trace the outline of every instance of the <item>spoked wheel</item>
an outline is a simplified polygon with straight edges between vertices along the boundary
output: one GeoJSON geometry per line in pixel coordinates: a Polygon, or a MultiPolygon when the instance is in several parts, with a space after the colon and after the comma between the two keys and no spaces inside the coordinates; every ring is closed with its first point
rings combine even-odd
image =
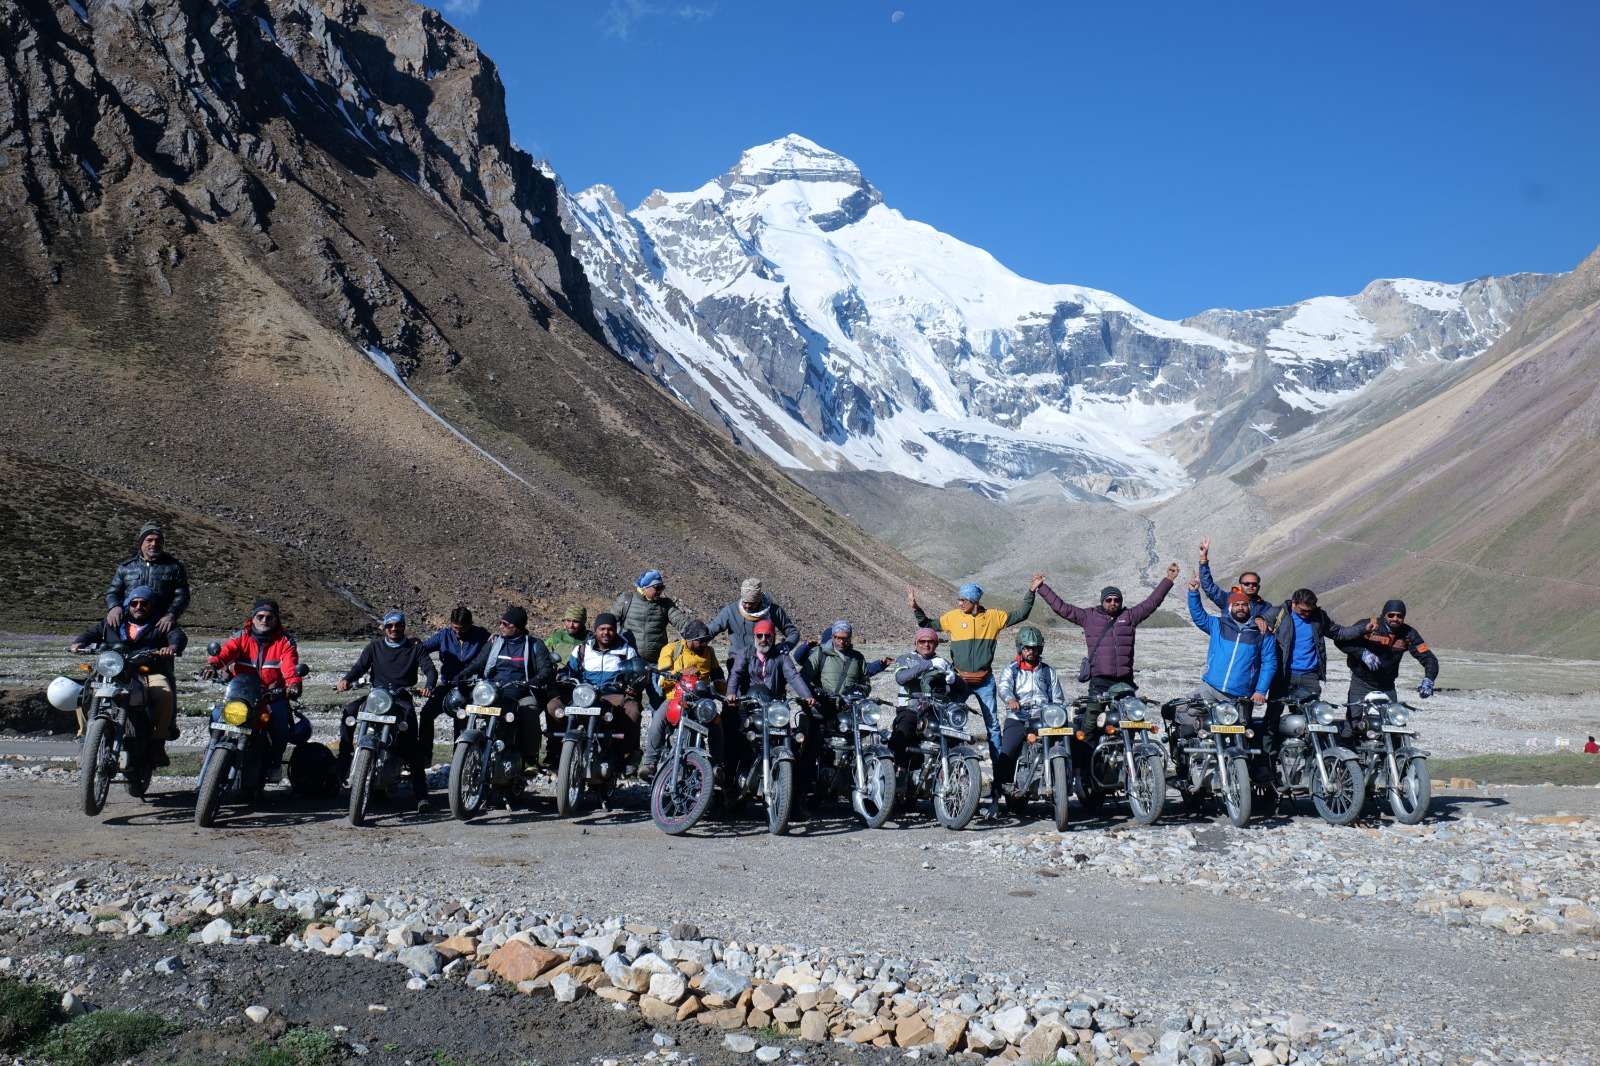
{"type": "Polygon", "coordinates": [[[112,779],[117,772],[116,755],[113,746],[113,735],[106,720],[101,718],[91,718],[86,727],[80,762],[80,783],[84,813],[91,817],[99,814],[105,805],[112,779]]]}
{"type": "Polygon", "coordinates": [[[892,759],[874,758],[865,761],[866,779],[862,784],[863,792],[852,796],[853,806],[868,828],[880,828],[886,823],[893,811],[896,795],[895,767],[892,759]]]}
{"type": "Polygon", "coordinates": [[[1312,774],[1311,797],[1317,814],[1330,824],[1341,826],[1353,824],[1361,815],[1366,789],[1364,774],[1358,759],[1353,756],[1338,756],[1331,753],[1325,753],[1320,757],[1328,779],[1328,788],[1324,791],[1320,775],[1312,774]]]}
{"type": "Polygon", "coordinates": [[[715,783],[714,770],[708,756],[700,750],[692,749],[683,753],[682,757],[668,761],[656,775],[651,792],[651,815],[658,827],[669,835],[678,835],[693,827],[704,815],[713,798],[715,783]]]}
{"type": "Polygon", "coordinates": [[[1226,813],[1231,824],[1241,829],[1249,822],[1252,806],[1252,785],[1246,760],[1239,756],[1226,760],[1226,781],[1222,783],[1222,796],[1226,813]]]}
{"type": "Polygon", "coordinates": [[[1160,818],[1165,804],[1166,792],[1165,762],[1160,755],[1147,755],[1134,759],[1134,779],[1127,785],[1127,798],[1134,822],[1141,825],[1150,825],[1160,818]]]}
{"type": "Polygon", "coordinates": [[[1058,756],[1050,760],[1048,768],[1048,778],[1052,792],[1052,801],[1054,821],[1058,831],[1065,831],[1068,827],[1071,790],[1071,776],[1068,761],[1065,757],[1058,756]]]}
{"type": "Polygon", "coordinates": [[[794,790],[793,783],[793,762],[786,759],[779,762],[771,769],[769,791],[766,798],[769,833],[776,835],[782,835],[788,832],[794,790]]]}
{"type": "Polygon", "coordinates": [[[196,826],[208,828],[213,826],[223,790],[226,784],[233,754],[232,749],[217,747],[210,752],[200,784],[195,812],[196,826]]]}
{"type": "Polygon", "coordinates": [[[936,781],[933,802],[936,818],[946,829],[957,830],[965,828],[976,813],[981,797],[981,768],[976,756],[951,756],[946,761],[947,779],[942,786],[936,781]]]}
{"type": "Polygon", "coordinates": [[[1400,779],[1395,787],[1389,789],[1390,806],[1396,820],[1403,824],[1412,825],[1420,823],[1426,815],[1431,801],[1431,776],[1424,758],[1413,758],[1407,760],[1400,766],[1400,779]]]}
{"type": "Polygon", "coordinates": [[[482,746],[475,744],[456,744],[449,771],[448,788],[449,803],[452,816],[458,820],[468,820],[483,810],[487,802],[487,777],[482,746]]]}
{"type": "Polygon", "coordinates": [[[357,749],[352,764],[348,812],[348,820],[350,825],[358,828],[364,826],[371,793],[374,757],[374,751],[369,748],[357,749]]]}
{"type": "Polygon", "coordinates": [[[575,812],[581,803],[586,786],[587,766],[579,766],[581,760],[578,741],[569,738],[563,742],[559,760],[556,787],[557,814],[564,818],[575,812]]]}

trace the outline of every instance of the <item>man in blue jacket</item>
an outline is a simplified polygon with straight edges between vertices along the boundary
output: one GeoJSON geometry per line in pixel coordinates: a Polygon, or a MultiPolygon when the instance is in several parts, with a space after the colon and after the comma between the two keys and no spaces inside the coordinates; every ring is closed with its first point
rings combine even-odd
{"type": "Polygon", "coordinates": [[[1197,575],[1189,582],[1188,605],[1193,624],[1210,636],[1201,694],[1215,700],[1249,698],[1258,706],[1263,705],[1278,667],[1278,657],[1274,637],[1252,621],[1249,597],[1240,589],[1228,596],[1227,614],[1220,617],[1211,615],[1204,609],[1200,595],[1201,581],[1197,575]]]}
{"type": "MultiPolygon", "coordinates": [[[[437,654],[439,662],[438,683],[431,692],[418,715],[418,751],[430,764],[432,759],[436,719],[444,710],[444,698],[460,678],[466,666],[475,659],[490,638],[487,630],[475,624],[471,610],[464,605],[457,605],[452,609],[447,626],[438,630],[421,643],[422,654],[437,654]]],[[[454,732],[459,732],[459,721],[453,718],[454,732]]]]}
{"type": "MultiPolygon", "coordinates": [[[[1225,612],[1229,610],[1228,600],[1231,590],[1224,590],[1214,581],[1209,562],[1210,537],[1205,537],[1200,543],[1198,577],[1201,589],[1209,599],[1225,612]]],[[[1264,615],[1273,605],[1261,595],[1261,579],[1259,573],[1248,570],[1240,573],[1235,589],[1242,591],[1245,595],[1249,609],[1249,619],[1264,615]]]]}

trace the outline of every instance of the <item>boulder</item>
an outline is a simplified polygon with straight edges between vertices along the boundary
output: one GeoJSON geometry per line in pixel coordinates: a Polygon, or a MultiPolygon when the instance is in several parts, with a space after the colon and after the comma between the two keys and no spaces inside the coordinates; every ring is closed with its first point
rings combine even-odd
{"type": "Polygon", "coordinates": [[[510,940],[495,951],[488,957],[487,968],[508,983],[514,984],[533,979],[564,961],[564,956],[553,950],[521,940],[510,940]]]}
{"type": "MultiPolygon", "coordinates": [[[[1053,1060],[1064,1039],[1061,1026],[1053,1022],[1043,1022],[1032,1029],[1019,1043],[1023,1059],[1029,1061],[1044,1061],[1053,1060]]],[[[1136,1050],[1148,1050],[1148,1044],[1136,1050]]]]}
{"type": "Polygon", "coordinates": [[[809,1010],[800,1019],[800,1035],[802,1039],[811,1042],[825,1042],[828,1036],[828,1024],[826,1016],[819,1010],[809,1010]]]}
{"type": "Polygon", "coordinates": [[[666,1003],[675,1005],[683,1000],[688,990],[687,982],[681,974],[670,972],[650,975],[647,988],[649,995],[666,1003]]]}
{"type": "Polygon", "coordinates": [[[425,977],[436,975],[440,973],[446,960],[430,945],[419,945],[401,949],[396,955],[397,961],[406,966],[410,971],[425,977]]]}

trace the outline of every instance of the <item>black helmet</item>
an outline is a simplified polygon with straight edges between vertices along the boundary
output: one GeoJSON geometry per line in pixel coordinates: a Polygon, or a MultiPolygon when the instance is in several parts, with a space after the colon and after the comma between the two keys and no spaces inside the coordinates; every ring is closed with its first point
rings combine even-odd
{"type": "Polygon", "coordinates": [[[288,763],[288,780],[294,795],[304,798],[325,798],[337,795],[340,784],[338,761],[335,755],[324,743],[305,743],[296,745],[288,763]]]}
{"type": "Polygon", "coordinates": [[[1038,627],[1031,625],[1026,625],[1018,628],[1015,640],[1018,651],[1027,648],[1043,648],[1045,643],[1042,632],[1038,627]]]}

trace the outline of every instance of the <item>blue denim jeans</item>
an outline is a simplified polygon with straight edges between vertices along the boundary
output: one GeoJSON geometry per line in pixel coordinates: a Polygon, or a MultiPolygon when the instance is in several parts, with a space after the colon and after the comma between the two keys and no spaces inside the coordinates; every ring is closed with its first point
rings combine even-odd
{"type": "Polygon", "coordinates": [[[992,671],[987,680],[981,684],[975,685],[968,683],[966,687],[969,694],[977,698],[984,721],[992,760],[999,749],[1001,740],[1001,728],[996,706],[996,681],[992,671]]]}

